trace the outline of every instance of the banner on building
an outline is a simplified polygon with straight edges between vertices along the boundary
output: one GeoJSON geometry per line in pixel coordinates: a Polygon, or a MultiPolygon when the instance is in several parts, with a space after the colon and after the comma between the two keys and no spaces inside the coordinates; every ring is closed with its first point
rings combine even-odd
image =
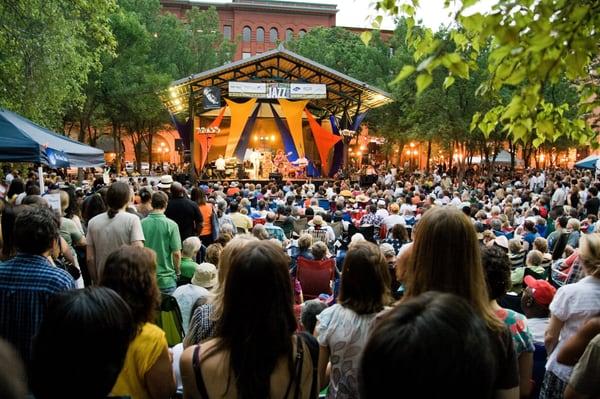
{"type": "Polygon", "coordinates": [[[229,82],[229,97],[241,97],[267,99],[311,99],[326,98],[326,84],[270,83],[236,82],[229,82]]]}
{"type": "Polygon", "coordinates": [[[221,95],[220,88],[215,86],[203,87],[203,107],[205,110],[212,109],[217,109],[221,108],[221,95]]]}

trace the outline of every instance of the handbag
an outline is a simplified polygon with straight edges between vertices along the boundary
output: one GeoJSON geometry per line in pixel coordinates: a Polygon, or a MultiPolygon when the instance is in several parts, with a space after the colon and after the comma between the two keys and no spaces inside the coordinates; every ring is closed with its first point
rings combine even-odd
{"type": "Polygon", "coordinates": [[[70,274],[75,281],[81,277],[81,273],[80,269],[65,257],[60,244],[60,239],[58,244],[60,249],[59,255],[54,260],[55,266],[66,271],[70,274]]]}

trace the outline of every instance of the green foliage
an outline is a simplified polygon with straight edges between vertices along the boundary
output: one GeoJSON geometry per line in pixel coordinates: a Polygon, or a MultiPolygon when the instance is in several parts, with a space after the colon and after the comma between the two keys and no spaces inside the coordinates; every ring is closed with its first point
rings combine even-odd
{"type": "Polygon", "coordinates": [[[62,113],[66,106],[80,104],[84,101],[82,94],[89,75],[99,69],[102,54],[112,54],[115,47],[115,41],[109,25],[109,17],[116,7],[114,0],[56,0],[52,1],[32,0],[9,0],[0,2],[0,106],[8,108],[44,125],[55,128],[62,125],[62,113]]]}
{"type": "MultiPolygon", "coordinates": [[[[411,0],[409,7],[398,7],[395,1],[378,1],[375,8],[378,12],[406,16],[407,43],[414,51],[411,65],[421,72],[417,78],[419,93],[423,92],[433,81],[427,77],[436,69],[445,69],[448,76],[468,79],[478,67],[476,61],[480,55],[485,54],[488,75],[478,88],[478,94],[490,94],[504,100],[472,125],[474,131],[477,126],[486,137],[498,128],[508,133],[514,142],[533,142],[537,147],[545,142],[554,142],[563,136],[580,143],[591,143],[596,135],[585,123],[584,115],[600,104],[599,85],[590,78],[591,67],[598,70],[598,65],[592,67],[592,58],[597,57],[600,40],[600,2],[584,0],[541,0],[534,2],[530,0],[499,0],[488,14],[464,12],[479,0],[464,0],[454,18],[460,28],[450,33],[451,44],[439,39],[431,30],[418,26],[414,18],[414,7],[418,7],[419,0],[411,0]],[[577,87],[581,101],[575,105],[575,112],[571,112],[573,105],[566,102],[549,101],[546,95],[548,88],[559,84],[565,78],[577,87]],[[510,98],[505,97],[508,90],[510,98]]],[[[410,67],[404,66],[394,81],[408,79],[410,67]]],[[[445,84],[446,89],[455,84],[456,79],[448,79],[445,84]]]]}

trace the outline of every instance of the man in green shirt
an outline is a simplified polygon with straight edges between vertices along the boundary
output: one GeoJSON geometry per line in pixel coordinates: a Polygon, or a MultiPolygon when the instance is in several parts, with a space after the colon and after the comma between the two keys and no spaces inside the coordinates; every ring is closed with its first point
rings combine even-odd
{"type": "Polygon", "coordinates": [[[157,278],[158,286],[162,293],[171,295],[176,288],[177,277],[180,273],[181,251],[181,241],[178,226],[175,222],[167,218],[164,214],[168,201],[168,197],[166,193],[159,191],[152,194],[151,204],[153,209],[145,219],[141,222],[145,240],[144,245],[149,248],[155,251],[157,260],[157,278]]]}

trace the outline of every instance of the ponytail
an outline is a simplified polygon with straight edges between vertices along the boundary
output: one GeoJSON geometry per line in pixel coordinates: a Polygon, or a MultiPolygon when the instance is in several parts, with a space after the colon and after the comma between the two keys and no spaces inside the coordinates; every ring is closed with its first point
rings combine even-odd
{"type": "Polygon", "coordinates": [[[118,210],[111,208],[110,207],[107,211],[108,218],[111,219],[115,217],[117,215],[118,211],[118,210]]]}

